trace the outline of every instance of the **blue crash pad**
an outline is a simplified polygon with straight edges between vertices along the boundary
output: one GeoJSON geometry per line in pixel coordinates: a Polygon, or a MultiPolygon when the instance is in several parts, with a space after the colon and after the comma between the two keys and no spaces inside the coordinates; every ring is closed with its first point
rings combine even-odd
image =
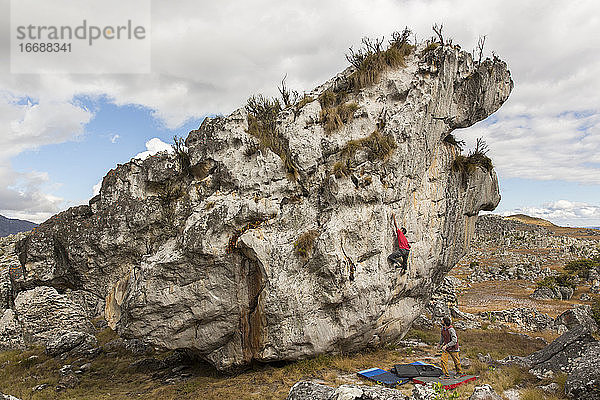
{"type": "Polygon", "coordinates": [[[383,370],[379,368],[372,368],[364,370],[357,372],[358,375],[374,382],[388,386],[394,386],[401,385],[410,381],[410,379],[401,378],[390,372],[383,370]]]}

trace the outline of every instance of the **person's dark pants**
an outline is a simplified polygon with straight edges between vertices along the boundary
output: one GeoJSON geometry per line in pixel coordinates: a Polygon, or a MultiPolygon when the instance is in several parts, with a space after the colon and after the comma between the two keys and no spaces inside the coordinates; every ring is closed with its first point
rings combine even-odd
{"type": "Polygon", "coordinates": [[[388,256],[388,260],[392,262],[392,263],[396,263],[401,264],[402,267],[405,272],[407,268],[407,263],[409,254],[409,250],[405,249],[400,249],[397,251],[395,251],[388,256]]]}

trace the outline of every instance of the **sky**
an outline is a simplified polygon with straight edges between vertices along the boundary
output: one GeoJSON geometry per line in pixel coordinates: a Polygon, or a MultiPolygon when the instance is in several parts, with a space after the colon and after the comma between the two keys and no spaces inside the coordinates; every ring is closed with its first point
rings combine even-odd
{"type": "MultiPolygon", "coordinates": [[[[474,48],[480,35],[486,35],[485,56],[497,55],[508,63],[515,85],[509,100],[494,115],[472,127],[453,132],[471,148],[480,136],[486,140],[500,183],[502,201],[495,212],[502,214],[524,213],[568,226],[600,226],[600,40],[600,1],[442,0],[427,1],[363,0],[289,2],[266,0],[216,2],[212,1],[182,0],[168,2],[147,0],[150,12],[148,72],[140,73],[19,73],[11,72],[11,12],[9,0],[0,0],[0,213],[5,216],[41,222],[58,211],[89,201],[107,171],[135,156],[167,148],[174,135],[184,137],[207,116],[233,112],[252,94],[277,95],[277,85],[286,73],[289,87],[309,91],[348,66],[344,56],[350,46],[357,46],[363,36],[380,37],[409,26],[420,40],[432,37],[431,25],[443,22],[445,36],[469,51],[474,48]]],[[[73,54],[66,66],[113,64],[73,54]]],[[[110,55],[116,65],[128,55],[124,52],[110,55]]],[[[67,10],[56,7],[50,12],[60,16],[67,10]]],[[[102,7],[93,15],[102,16],[102,7]]]]}

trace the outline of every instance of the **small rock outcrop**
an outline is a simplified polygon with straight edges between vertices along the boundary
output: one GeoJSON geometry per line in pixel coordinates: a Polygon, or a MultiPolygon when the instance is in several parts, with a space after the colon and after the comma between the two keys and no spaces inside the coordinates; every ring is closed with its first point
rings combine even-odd
{"type": "Polygon", "coordinates": [[[484,385],[475,387],[473,392],[469,399],[470,400],[502,400],[502,397],[497,394],[490,385],[486,384],[484,385]]]}
{"type": "Polygon", "coordinates": [[[333,388],[328,386],[306,381],[297,382],[291,389],[286,400],[384,400],[408,400],[408,397],[398,390],[386,388],[379,386],[343,385],[337,388],[333,388]]]}
{"type": "Polygon", "coordinates": [[[11,395],[7,395],[2,393],[0,393],[0,400],[20,400],[20,399],[11,395]]]}
{"type": "Polygon", "coordinates": [[[531,307],[520,307],[511,309],[496,311],[490,311],[479,313],[479,316],[491,322],[505,322],[518,324],[523,329],[527,331],[535,331],[550,330],[554,328],[554,320],[546,314],[540,312],[536,309],[531,307]]]}
{"type": "Polygon", "coordinates": [[[554,326],[564,325],[568,329],[572,329],[578,326],[581,326],[593,333],[598,332],[598,327],[592,315],[591,305],[578,305],[573,308],[564,312],[555,318],[554,326]]]}
{"type": "Polygon", "coordinates": [[[527,365],[531,367],[530,372],[539,377],[547,377],[559,372],[570,373],[579,363],[580,358],[584,356],[588,345],[596,342],[588,330],[581,326],[577,326],[562,335],[544,348],[523,359],[527,365]]]}
{"type": "Polygon", "coordinates": [[[564,286],[559,286],[552,288],[545,286],[541,286],[536,288],[534,292],[530,295],[530,298],[540,300],[548,300],[552,299],[565,300],[569,300],[573,297],[574,290],[573,288],[564,286]]]}
{"type": "Polygon", "coordinates": [[[565,393],[571,398],[585,400],[600,400],[600,343],[596,342],[587,345],[582,352],[582,356],[574,365],[565,383],[565,393]]]}
{"type": "Polygon", "coordinates": [[[73,332],[68,332],[62,335],[56,337],[47,343],[46,348],[46,353],[53,357],[65,355],[66,356],[75,356],[90,355],[93,350],[99,345],[96,337],[88,333],[75,331],[73,332]]]}
{"type": "MultiPolygon", "coordinates": [[[[256,116],[243,107],[226,117],[209,118],[186,138],[187,150],[132,161],[107,173],[98,196],[87,205],[74,207],[46,221],[17,245],[22,272],[12,281],[13,291],[27,293],[41,286],[52,287],[58,297],[73,292],[88,294],[78,304],[87,318],[97,309],[99,299],[105,299],[104,315],[110,326],[125,338],[140,338],[157,347],[190,350],[222,371],[256,361],[290,360],[328,352],[351,351],[402,337],[430,299],[432,290],[467,251],[479,210],[493,210],[500,200],[496,176],[491,164],[455,164],[463,160],[450,132],[471,125],[494,113],[508,97],[513,85],[506,63],[497,59],[474,62],[471,55],[453,46],[442,46],[427,52],[422,45],[407,54],[402,67],[387,69],[376,83],[348,91],[354,72],[352,67],[306,95],[305,100],[278,113],[267,130],[255,133],[256,116]],[[392,212],[407,230],[412,246],[406,275],[386,261],[395,246],[392,212]],[[322,123],[331,112],[331,100],[354,112],[333,132],[322,123]]],[[[27,324],[17,312],[18,323],[27,324]]]]}

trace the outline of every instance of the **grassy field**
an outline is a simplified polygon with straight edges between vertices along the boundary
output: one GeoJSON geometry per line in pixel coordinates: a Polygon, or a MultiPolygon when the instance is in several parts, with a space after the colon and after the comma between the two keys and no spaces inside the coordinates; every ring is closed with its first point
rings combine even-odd
{"type": "MultiPolygon", "coordinates": [[[[285,399],[291,386],[299,380],[315,380],[332,386],[351,383],[370,384],[356,377],[356,371],[372,367],[391,368],[394,364],[422,360],[438,362],[435,346],[440,332],[412,329],[407,336],[431,344],[425,347],[384,346],[353,354],[328,355],[280,365],[254,365],[246,371],[231,375],[221,374],[205,364],[197,363],[187,370],[191,375],[188,379],[168,384],[156,375],[135,372],[129,365],[138,358],[123,350],[117,353],[103,354],[91,360],[91,368],[80,376],[80,381],[77,387],[58,392],[54,389],[59,381],[59,368],[65,364],[80,365],[89,361],[71,359],[60,361],[47,356],[38,348],[24,352],[12,351],[0,353],[0,391],[25,399],[199,399],[285,399]],[[40,391],[32,391],[35,386],[46,383],[50,386],[40,391]]],[[[525,399],[558,399],[562,397],[545,397],[533,386],[541,384],[526,372],[515,367],[491,369],[477,360],[477,353],[489,354],[495,358],[502,358],[508,355],[526,355],[543,347],[544,343],[539,340],[529,339],[502,331],[474,330],[459,333],[462,349],[461,356],[470,358],[472,365],[467,372],[481,376],[476,382],[464,385],[456,390],[462,398],[468,398],[475,385],[489,383],[500,393],[506,389],[518,386],[524,388],[525,399]]],[[[116,336],[108,329],[98,335],[100,342],[105,343],[116,336]]],[[[399,388],[409,396],[413,388],[410,383],[399,388]]],[[[169,353],[153,355],[158,358],[165,358],[169,353]]],[[[559,376],[557,382],[564,385],[564,378],[559,376]]]]}

